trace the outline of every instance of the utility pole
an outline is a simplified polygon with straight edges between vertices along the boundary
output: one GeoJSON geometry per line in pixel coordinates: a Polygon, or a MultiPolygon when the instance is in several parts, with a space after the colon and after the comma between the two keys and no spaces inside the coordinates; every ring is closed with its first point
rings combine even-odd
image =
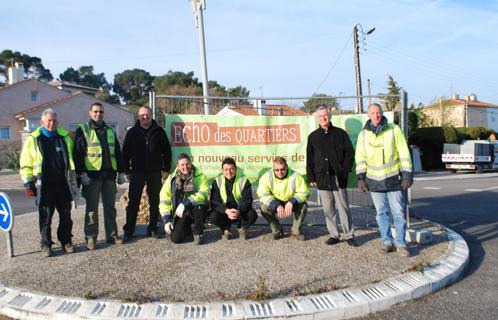
{"type": "Polygon", "coordinates": [[[204,105],[204,111],[206,115],[210,115],[209,94],[207,67],[205,45],[204,29],[203,22],[203,12],[206,8],[205,0],[190,0],[195,17],[196,28],[198,29],[199,37],[199,42],[201,61],[201,68],[203,89],[204,105]]]}
{"type": "Polygon", "coordinates": [[[365,37],[375,31],[375,28],[371,28],[365,33],[362,28],[361,24],[356,24],[353,29],[354,47],[354,61],[356,77],[356,82],[357,104],[358,106],[357,111],[359,114],[363,113],[363,103],[362,92],[361,71],[359,53],[358,31],[361,31],[362,41],[364,41],[365,37]]]}
{"type": "Polygon", "coordinates": [[[361,75],[360,64],[359,53],[358,30],[358,25],[359,24],[355,25],[353,30],[354,44],[354,62],[356,77],[356,82],[357,104],[357,113],[361,114],[363,111],[362,89],[361,80],[361,75]]]}
{"type": "Polygon", "coordinates": [[[370,79],[367,79],[368,87],[368,96],[369,94],[368,102],[368,106],[372,104],[371,93],[371,84],[370,79]]]}

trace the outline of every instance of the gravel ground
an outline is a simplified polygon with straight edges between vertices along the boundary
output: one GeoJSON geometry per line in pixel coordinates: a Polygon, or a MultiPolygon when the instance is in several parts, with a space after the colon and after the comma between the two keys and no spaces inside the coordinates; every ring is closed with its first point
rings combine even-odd
{"type": "MultiPolygon", "coordinates": [[[[344,243],[328,246],[323,243],[328,238],[325,226],[303,227],[309,240],[301,242],[287,238],[276,241],[272,240],[267,226],[261,225],[251,228],[248,241],[242,241],[237,238],[227,241],[220,241],[220,232],[214,228],[209,228],[205,231],[204,244],[197,247],[190,243],[175,245],[167,239],[156,239],[137,237],[131,242],[124,245],[112,246],[105,243],[102,229],[96,251],[91,252],[85,250],[82,228],[83,218],[83,208],[73,210],[75,254],[66,255],[61,252],[59,243],[54,245],[55,255],[50,258],[43,258],[40,253],[37,215],[31,214],[16,217],[13,234],[14,240],[15,258],[5,258],[6,248],[5,237],[0,237],[0,249],[3,256],[0,262],[0,283],[10,286],[57,295],[144,302],[153,301],[216,301],[248,298],[258,290],[271,297],[294,296],[372,283],[413,269],[442,255],[447,250],[447,241],[443,233],[435,228],[435,242],[426,246],[411,246],[415,255],[410,258],[403,258],[394,253],[387,255],[380,253],[377,229],[361,229],[356,231],[359,247],[353,248],[344,243]]],[[[118,228],[124,224],[124,209],[118,204],[118,228]]],[[[52,224],[54,237],[57,224],[57,213],[52,224]]]]}

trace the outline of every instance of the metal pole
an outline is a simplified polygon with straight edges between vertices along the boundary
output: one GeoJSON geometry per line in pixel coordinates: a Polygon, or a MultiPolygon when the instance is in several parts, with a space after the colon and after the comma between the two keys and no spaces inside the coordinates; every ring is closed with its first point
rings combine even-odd
{"type": "Polygon", "coordinates": [[[370,79],[367,79],[368,87],[368,93],[369,97],[368,98],[368,105],[369,107],[372,103],[371,92],[371,84],[370,79]]]}
{"type": "Polygon", "coordinates": [[[353,29],[354,47],[354,60],[356,76],[356,82],[357,104],[357,112],[361,114],[363,111],[362,88],[361,81],[360,60],[359,55],[358,32],[358,29],[356,24],[353,29]]]}
{"type": "Polygon", "coordinates": [[[405,134],[406,139],[408,139],[408,106],[407,108],[408,103],[407,96],[407,92],[403,90],[402,90],[400,94],[401,109],[400,124],[404,134],[405,134]]]}
{"type": "Polygon", "coordinates": [[[153,118],[155,121],[156,117],[156,93],[154,92],[152,92],[151,98],[152,102],[152,106],[151,106],[153,118]]]}
{"type": "Polygon", "coordinates": [[[205,41],[203,21],[203,12],[202,12],[205,8],[205,1],[204,4],[204,8],[202,1],[193,0],[195,1],[195,15],[197,22],[197,27],[199,31],[199,42],[201,58],[201,67],[203,88],[204,106],[204,111],[206,115],[210,115],[209,94],[208,79],[205,46],[205,41]]]}
{"type": "Polygon", "coordinates": [[[13,240],[12,236],[12,232],[11,230],[7,232],[6,233],[6,237],[7,251],[8,257],[12,258],[14,255],[13,240]]]}

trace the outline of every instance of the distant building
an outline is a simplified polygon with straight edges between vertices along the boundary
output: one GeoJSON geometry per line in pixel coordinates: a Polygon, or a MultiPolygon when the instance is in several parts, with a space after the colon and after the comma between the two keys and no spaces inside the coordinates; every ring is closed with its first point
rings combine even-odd
{"type": "MultiPolygon", "coordinates": [[[[45,108],[53,108],[57,113],[60,126],[74,131],[78,123],[89,121],[89,108],[92,103],[97,101],[95,97],[79,91],[68,92],[36,79],[24,79],[22,64],[17,64],[9,69],[9,83],[0,88],[0,168],[6,167],[8,156],[14,154],[15,150],[19,151],[24,137],[39,126],[41,113],[45,108]]],[[[134,124],[134,115],[122,108],[100,101],[104,105],[106,122],[115,128],[119,138],[123,140],[126,132],[126,128],[134,124]]]]}
{"type": "Polygon", "coordinates": [[[265,100],[256,99],[252,105],[248,104],[231,106],[231,105],[226,106],[216,114],[219,115],[234,115],[255,116],[259,115],[274,116],[305,116],[309,114],[301,110],[285,105],[272,105],[266,104],[265,100]]]}
{"type": "Polygon", "coordinates": [[[89,95],[94,96],[99,92],[103,90],[102,89],[72,83],[58,80],[53,80],[49,82],[48,83],[48,84],[59,89],[68,93],[74,93],[78,91],[82,92],[89,95]]]}
{"type": "Polygon", "coordinates": [[[438,102],[422,108],[422,112],[430,119],[431,125],[437,126],[450,125],[457,127],[483,127],[492,129],[498,132],[498,105],[488,102],[478,101],[477,96],[474,94],[465,95],[461,100],[458,94],[453,94],[452,99],[442,99],[438,102]]]}

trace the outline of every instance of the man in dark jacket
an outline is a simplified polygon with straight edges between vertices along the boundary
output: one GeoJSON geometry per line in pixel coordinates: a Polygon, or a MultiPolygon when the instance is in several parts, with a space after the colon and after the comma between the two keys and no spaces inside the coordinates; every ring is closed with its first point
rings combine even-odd
{"type": "Polygon", "coordinates": [[[220,228],[222,232],[222,240],[228,240],[231,235],[230,228],[233,222],[239,226],[239,236],[242,240],[246,240],[248,228],[257,220],[257,214],[252,206],[253,200],[251,183],[245,176],[238,172],[234,158],[226,157],[222,163],[222,174],[217,177],[213,182],[211,186],[210,202],[211,210],[210,216],[212,222],[220,228]]]}
{"type": "Polygon", "coordinates": [[[166,174],[169,172],[171,159],[171,149],[170,144],[163,128],[158,125],[152,118],[152,110],[148,107],[141,107],[138,112],[138,119],[136,123],[127,133],[124,141],[122,155],[126,174],[130,182],[129,189],[129,201],[126,210],[126,223],[123,227],[126,242],[131,239],[135,231],[137,215],[139,208],[140,201],[144,186],[147,185],[147,192],[149,199],[150,209],[149,207],[150,216],[148,229],[149,237],[158,238],[157,225],[159,214],[159,194],[161,187],[162,171],[166,174]]]}
{"type": "Polygon", "coordinates": [[[339,234],[336,222],[336,213],[334,203],[336,200],[343,232],[344,232],[344,238],[349,245],[356,246],[353,236],[354,230],[352,223],[346,190],[347,185],[348,175],[351,170],[354,160],[354,150],[347,133],[343,130],[332,125],[330,121],[330,112],[327,107],[322,106],[317,109],[316,114],[320,127],[314,131],[308,136],[307,149],[307,174],[309,182],[312,187],[317,187],[320,198],[322,202],[326,220],[327,228],[330,234],[330,238],[325,243],[332,245],[339,242],[339,234]]]}

